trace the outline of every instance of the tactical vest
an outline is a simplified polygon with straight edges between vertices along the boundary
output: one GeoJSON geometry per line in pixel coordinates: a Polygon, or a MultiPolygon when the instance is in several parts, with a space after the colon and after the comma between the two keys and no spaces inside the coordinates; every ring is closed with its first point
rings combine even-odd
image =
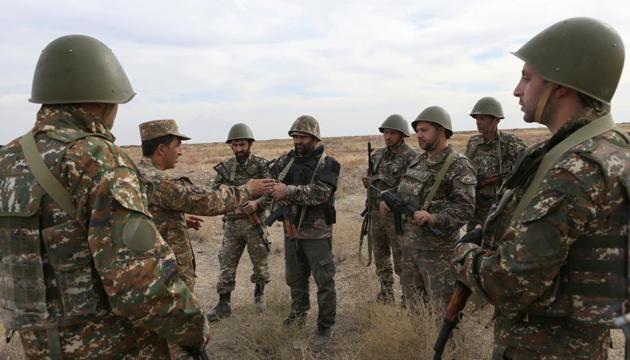
{"type": "MultiPolygon", "coordinates": [[[[589,160],[603,165],[610,156],[619,157],[618,163],[622,168],[608,169],[600,165],[600,170],[607,180],[607,187],[616,183],[618,193],[610,194],[615,198],[624,200],[606,211],[606,214],[597,214],[608,218],[608,229],[601,229],[601,234],[590,234],[579,237],[571,247],[567,259],[554,283],[552,288],[528,308],[527,313],[540,316],[569,318],[574,321],[590,324],[599,324],[612,325],[612,319],[625,313],[628,299],[628,269],[630,214],[629,200],[630,196],[630,140],[627,134],[618,128],[612,130],[626,140],[625,144],[613,143],[602,137],[593,140],[593,148],[598,146],[607,150],[602,152],[588,152],[589,160]]],[[[513,196],[513,191],[507,191],[498,207],[488,218],[488,224],[511,201],[514,206],[514,200],[506,199],[513,196]]],[[[525,222],[534,221],[546,214],[535,214],[525,211],[520,219],[525,222]]]]}
{"type": "MultiPolygon", "coordinates": [[[[51,328],[78,323],[108,312],[108,303],[98,276],[93,266],[92,257],[87,240],[86,227],[61,208],[45,191],[32,174],[20,145],[16,143],[0,152],[0,241],[0,318],[7,328],[18,330],[51,328]]],[[[79,140],[89,136],[99,136],[78,131],[63,133],[46,133],[47,141],[50,145],[45,153],[45,164],[56,174],[60,174],[60,163],[69,147],[79,140]]]]}

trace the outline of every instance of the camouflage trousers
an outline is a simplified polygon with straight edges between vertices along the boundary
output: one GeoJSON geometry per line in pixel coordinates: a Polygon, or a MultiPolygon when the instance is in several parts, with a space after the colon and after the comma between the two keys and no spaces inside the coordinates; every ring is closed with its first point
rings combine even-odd
{"type": "Polygon", "coordinates": [[[588,325],[580,324],[561,318],[556,318],[536,316],[529,316],[524,319],[510,320],[500,315],[494,321],[494,343],[492,360],[515,359],[543,359],[547,360],[556,359],[582,359],[603,360],[607,359],[607,352],[611,345],[610,330],[603,325],[588,325]]]}
{"type": "MultiPolygon", "coordinates": [[[[143,328],[135,327],[126,319],[114,316],[109,316],[93,321],[87,321],[76,325],[57,328],[62,356],[65,359],[91,359],[95,358],[138,359],[170,359],[169,350],[166,340],[143,328]]],[[[49,347],[47,330],[20,331],[21,338],[25,354],[28,359],[46,359],[51,358],[49,347]]]]}
{"type": "Polygon", "coordinates": [[[455,275],[451,267],[450,261],[452,257],[452,251],[446,250],[423,250],[412,247],[404,246],[402,250],[403,254],[401,283],[403,290],[403,295],[408,305],[413,306],[413,303],[425,297],[433,299],[440,304],[447,305],[454,287],[455,275]]]}
{"type": "Polygon", "coordinates": [[[293,313],[305,313],[310,309],[309,280],[311,273],[317,286],[317,301],[319,310],[317,324],[323,327],[330,327],[335,324],[336,312],[336,294],[334,278],[335,272],[335,265],[333,259],[331,238],[319,239],[303,239],[289,240],[285,238],[285,271],[286,283],[290,288],[293,313]]]}
{"type": "Polygon", "coordinates": [[[393,295],[394,273],[400,276],[402,271],[401,263],[402,261],[402,255],[400,242],[396,234],[393,217],[389,216],[384,217],[379,214],[378,210],[371,210],[370,213],[372,224],[371,225],[374,261],[376,269],[376,273],[380,280],[381,290],[393,295]],[[392,256],[393,258],[393,268],[392,265],[392,256]]]}
{"type": "Polygon", "coordinates": [[[235,281],[237,268],[245,247],[247,247],[247,251],[253,266],[253,273],[250,278],[253,283],[265,284],[269,282],[268,260],[268,254],[259,235],[250,223],[248,219],[224,219],[223,227],[224,229],[224,235],[222,245],[218,255],[220,266],[220,273],[217,285],[217,293],[224,294],[232,292],[235,287],[235,281]]]}

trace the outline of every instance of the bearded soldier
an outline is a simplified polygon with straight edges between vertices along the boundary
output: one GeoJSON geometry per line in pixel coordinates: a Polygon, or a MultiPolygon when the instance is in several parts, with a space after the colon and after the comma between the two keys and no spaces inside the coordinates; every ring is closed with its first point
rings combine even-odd
{"type": "Polygon", "coordinates": [[[296,119],[289,131],[289,135],[293,138],[295,149],[275,160],[272,170],[279,182],[274,188],[272,193],[276,206],[273,211],[281,212],[288,207],[288,212],[284,212],[289,226],[285,226],[285,277],[291,291],[292,307],[288,317],[284,322],[284,326],[303,326],[307,312],[310,308],[309,289],[309,280],[311,273],[317,286],[317,301],[319,308],[316,336],[325,339],[331,337],[336,315],[335,267],[332,250],[332,228],[337,219],[334,204],[334,194],[337,188],[340,165],[333,157],[327,155],[321,141],[319,124],[313,116],[303,115],[296,119]]]}
{"type": "Polygon", "coordinates": [[[42,104],[34,128],[22,137],[7,144],[0,152],[0,281],[0,318],[7,329],[19,331],[27,358],[31,359],[136,358],[164,359],[169,357],[168,342],[200,350],[208,340],[208,325],[195,297],[180,277],[174,253],[163,240],[152,221],[139,172],[125,152],[114,144],[114,137],[111,132],[119,104],[129,102],[135,95],[124,71],[112,51],[96,39],[81,35],[69,35],[54,40],[41,53],[35,72],[30,102],[42,104]]]}
{"type": "Polygon", "coordinates": [[[479,134],[471,137],[467,144],[465,154],[471,162],[477,175],[476,210],[473,219],[468,222],[467,228],[469,232],[477,226],[482,226],[491,207],[496,201],[497,192],[504,179],[511,171],[520,152],[524,150],[527,146],[525,142],[515,135],[506,132],[498,131],[498,123],[504,118],[502,106],[494,97],[483,97],[475,104],[470,114],[475,120],[479,134]]]}
{"type": "MultiPolygon", "coordinates": [[[[218,255],[220,264],[220,273],[217,285],[217,292],[220,296],[219,303],[208,314],[208,319],[212,322],[231,315],[230,298],[235,286],[236,271],[242,254],[246,246],[253,267],[253,273],[250,281],[255,284],[254,301],[258,311],[263,311],[265,307],[264,298],[265,285],[269,282],[268,261],[268,253],[260,234],[250,221],[247,214],[255,214],[259,219],[264,217],[268,204],[268,197],[260,197],[247,201],[242,207],[225,215],[223,219],[224,236],[221,248],[218,255]]],[[[270,173],[265,159],[250,152],[255,139],[251,130],[246,124],[236,123],[230,130],[226,141],[235,155],[216,166],[217,174],[213,183],[213,189],[218,189],[230,186],[240,186],[251,179],[268,178],[270,173]]]]}
{"type": "Polygon", "coordinates": [[[140,124],[140,130],[143,157],[138,166],[149,195],[149,208],[160,233],[175,253],[180,273],[188,286],[192,291],[195,281],[195,266],[194,255],[187,228],[199,229],[202,219],[194,217],[186,219],[185,214],[212,216],[235,210],[253,196],[258,196],[265,190],[265,186],[271,186],[273,180],[252,180],[240,186],[211,191],[195,186],[187,177],[172,177],[164,171],[173,168],[181,154],[181,141],[191,139],[180,133],[175,120],[155,120],[140,124]]]}
{"type": "MultiPolygon", "coordinates": [[[[404,216],[404,230],[401,239],[403,257],[401,281],[406,302],[413,307],[416,302],[425,297],[433,298],[441,305],[446,305],[453,288],[455,277],[449,263],[460,229],[473,214],[476,178],[472,166],[465,156],[457,152],[447,142],[453,133],[450,116],[444,109],[438,106],[431,106],[422,111],[412,123],[420,148],[425,151],[418,155],[410,163],[400,181],[397,192],[401,200],[411,205],[416,210],[412,216],[404,216]]],[[[380,202],[381,214],[386,215],[391,211],[385,202],[380,202]]]]}
{"type": "Polygon", "coordinates": [[[466,235],[467,240],[483,239],[483,248],[471,242],[464,242],[456,248],[455,255],[459,278],[477,294],[495,306],[493,359],[519,358],[558,359],[606,359],[610,341],[609,330],[613,317],[623,314],[628,297],[627,283],[630,176],[630,140],[627,133],[616,126],[608,110],[621,76],[625,54],[622,39],[611,26],[591,18],[570,18],[553,25],[532,38],[513,54],[525,62],[514,95],[519,98],[525,121],[543,124],[552,132],[551,138],[529,148],[503,186],[504,192],[496,209],[489,215],[484,230],[466,235]]]}
{"type": "Polygon", "coordinates": [[[374,172],[372,176],[363,178],[363,183],[370,193],[368,197],[368,209],[371,220],[371,237],[373,248],[376,271],[380,281],[380,290],[376,297],[377,301],[388,303],[394,303],[394,293],[393,289],[394,279],[394,271],[399,277],[401,273],[401,248],[394,227],[394,220],[392,216],[387,217],[379,216],[380,192],[368,187],[373,184],[376,189],[382,191],[396,188],[407,166],[417,153],[405,143],[404,138],[410,135],[408,122],[400,115],[395,114],[388,117],[379,128],[384,140],[386,147],[376,150],[375,154],[371,157],[372,161],[371,167],[374,172]],[[394,265],[392,270],[392,256],[394,265]]]}

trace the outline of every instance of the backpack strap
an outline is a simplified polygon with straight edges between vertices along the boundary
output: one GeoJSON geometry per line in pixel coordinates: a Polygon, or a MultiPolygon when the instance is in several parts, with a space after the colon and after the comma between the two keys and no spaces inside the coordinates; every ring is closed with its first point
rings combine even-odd
{"type": "Polygon", "coordinates": [[[438,189],[442,182],[448,170],[455,159],[457,154],[453,150],[447,157],[445,161],[437,175],[433,183],[429,193],[422,206],[421,210],[427,210],[436,194],[438,189]]]}

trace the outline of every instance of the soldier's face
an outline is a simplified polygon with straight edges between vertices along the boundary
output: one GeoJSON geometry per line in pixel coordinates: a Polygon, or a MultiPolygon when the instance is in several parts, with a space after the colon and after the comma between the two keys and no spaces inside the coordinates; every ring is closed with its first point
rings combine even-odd
{"type": "Polygon", "coordinates": [[[294,147],[295,151],[298,155],[305,155],[311,153],[315,148],[317,142],[315,138],[308,134],[304,134],[296,133],[292,135],[294,143],[294,147]]]}
{"type": "Polygon", "coordinates": [[[476,121],[477,128],[479,133],[484,134],[492,134],[496,133],[499,120],[493,116],[487,115],[475,115],[474,117],[476,121]]]}
{"type": "Polygon", "coordinates": [[[395,145],[399,143],[402,138],[403,134],[398,131],[389,129],[383,129],[383,136],[386,146],[390,147],[395,145]]]}
{"type": "Polygon", "coordinates": [[[242,160],[248,157],[248,156],[250,152],[251,144],[249,140],[245,139],[235,139],[230,142],[230,146],[237,159],[242,160]]]}
{"type": "Polygon", "coordinates": [[[170,169],[174,168],[178,160],[182,153],[181,150],[181,139],[175,137],[169,144],[165,145],[160,145],[164,162],[165,169],[170,169]]]}
{"type": "Polygon", "coordinates": [[[422,150],[426,151],[430,151],[434,149],[437,145],[439,141],[440,131],[438,128],[431,123],[423,121],[421,121],[416,124],[415,132],[416,130],[416,137],[419,145],[422,150]]]}
{"type": "Polygon", "coordinates": [[[524,121],[530,123],[535,121],[535,115],[536,109],[544,84],[544,79],[537,74],[527,63],[523,67],[521,77],[513,93],[514,96],[519,98],[519,103],[524,114],[524,121]]]}

